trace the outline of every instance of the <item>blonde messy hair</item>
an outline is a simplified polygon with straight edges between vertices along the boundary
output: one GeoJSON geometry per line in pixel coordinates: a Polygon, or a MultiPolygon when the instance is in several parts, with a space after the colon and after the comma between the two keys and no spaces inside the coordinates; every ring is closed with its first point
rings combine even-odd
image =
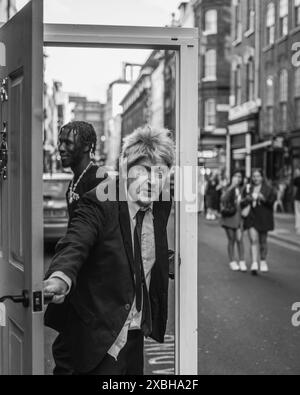
{"type": "Polygon", "coordinates": [[[155,164],[159,161],[164,161],[169,168],[173,167],[175,151],[174,143],[171,132],[166,129],[157,129],[153,128],[149,125],[137,129],[131,134],[124,138],[124,142],[121,157],[123,161],[127,161],[128,169],[141,160],[148,159],[155,164]]]}

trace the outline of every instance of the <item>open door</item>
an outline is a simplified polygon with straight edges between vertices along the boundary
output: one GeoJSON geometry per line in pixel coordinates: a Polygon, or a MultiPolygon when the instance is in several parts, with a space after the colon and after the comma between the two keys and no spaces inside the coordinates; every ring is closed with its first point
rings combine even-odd
{"type": "Polygon", "coordinates": [[[44,374],[43,308],[42,299],[43,261],[42,161],[43,109],[43,1],[33,0],[0,29],[0,41],[6,48],[6,66],[0,67],[1,87],[0,115],[1,119],[0,152],[0,259],[0,297],[9,296],[4,303],[6,308],[6,325],[0,328],[0,374],[44,374]]]}

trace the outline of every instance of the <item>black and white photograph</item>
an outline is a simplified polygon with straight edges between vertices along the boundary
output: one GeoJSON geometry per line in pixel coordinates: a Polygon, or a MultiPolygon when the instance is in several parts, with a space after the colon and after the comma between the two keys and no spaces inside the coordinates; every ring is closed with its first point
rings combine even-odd
{"type": "Polygon", "coordinates": [[[300,0],[25,0],[0,0],[0,376],[99,376],[97,390],[123,390],[131,392],[142,390],[200,390],[199,376],[280,376],[300,375],[300,0]]]}

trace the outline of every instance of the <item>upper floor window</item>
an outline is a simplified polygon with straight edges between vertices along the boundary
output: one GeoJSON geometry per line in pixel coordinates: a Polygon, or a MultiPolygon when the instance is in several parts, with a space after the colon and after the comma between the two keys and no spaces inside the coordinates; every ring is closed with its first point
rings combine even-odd
{"type": "Polygon", "coordinates": [[[252,30],[254,30],[254,17],[255,13],[254,6],[254,0],[246,0],[246,7],[247,13],[246,18],[246,29],[247,31],[252,30]]]}
{"type": "Polygon", "coordinates": [[[297,128],[299,128],[300,126],[300,68],[296,68],[298,69],[295,69],[295,79],[294,84],[295,90],[294,94],[295,98],[295,120],[297,128]]]}
{"type": "Polygon", "coordinates": [[[241,39],[242,33],[242,15],[241,0],[234,0],[234,39],[241,39]]]}
{"type": "Polygon", "coordinates": [[[250,101],[254,100],[254,79],[255,75],[254,66],[254,59],[251,57],[248,61],[247,66],[246,64],[247,70],[247,86],[246,84],[247,90],[247,100],[250,101]]]}
{"type": "Polygon", "coordinates": [[[300,0],[293,0],[295,1],[294,6],[295,23],[295,26],[299,26],[300,24],[300,0]]]}
{"type": "Polygon", "coordinates": [[[270,76],[267,78],[266,85],[266,105],[269,106],[273,106],[274,104],[274,80],[272,76],[270,76]]]}
{"type": "Polygon", "coordinates": [[[269,134],[273,134],[274,130],[274,80],[272,76],[269,76],[266,81],[266,129],[269,134]]]}
{"type": "Polygon", "coordinates": [[[205,14],[205,33],[208,34],[217,34],[218,29],[217,25],[218,23],[217,10],[211,9],[213,10],[208,10],[205,14]]]}
{"type": "Polygon", "coordinates": [[[282,131],[286,131],[287,129],[287,111],[288,91],[288,70],[284,69],[280,72],[279,85],[279,91],[280,111],[280,124],[282,131]]]}
{"type": "Polygon", "coordinates": [[[280,72],[280,76],[279,81],[280,85],[279,89],[280,95],[279,93],[280,102],[287,102],[288,100],[288,71],[285,69],[284,69],[280,72]]]}
{"type": "Polygon", "coordinates": [[[279,31],[280,37],[284,36],[288,34],[288,0],[280,0],[279,7],[279,31]]]}
{"type": "Polygon", "coordinates": [[[233,75],[234,81],[233,80],[234,86],[234,92],[235,104],[236,106],[241,104],[242,98],[242,80],[241,69],[241,65],[239,64],[234,71],[233,75]]]}
{"type": "Polygon", "coordinates": [[[294,85],[295,89],[294,96],[296,97],[300,97],[300,69],[299,67],[295,69],[295,78],[294,85]]]}
{"type": "Polygon", "coordinates": [[[215,99],[209,99],[205,101],[205,110],[204,108],[205,116],[205,127],[206,129],[211,128],[215,128],[216,124],[216,103],[215,99]]]}
{"type": "Polygon", "coordinates": [[[207,51],[205,55],[205,73],[204,77],[207,79],[216,79],[216,65],[217,67],[216,59],[217,61],[216,51],[215,49],[211,49],[207,51]]]}
{"type": "Polygon", "coordinates": [[[273,2],[272,2],[268,4],[266,18],[266,44],[269,45],[273,44],[275,41],[275,6],[273,2]]]}

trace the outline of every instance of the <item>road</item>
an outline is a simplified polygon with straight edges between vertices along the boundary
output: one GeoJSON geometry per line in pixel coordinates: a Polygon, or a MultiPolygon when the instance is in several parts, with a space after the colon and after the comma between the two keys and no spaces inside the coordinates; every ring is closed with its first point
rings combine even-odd
{"type": "MultiPolygon", "coordinates": [[[[300,273],[299,250],[287,244],[271,239],[269,257],[270,273],[254,277],[249,274],[234,273],[229,270],[226,254],[226,241],[224,232],[217,223],[209,223],[200,216],[199,223],[199,375],[236,375],[269,374],[273,375],[284,374],[300,374],[300,328],[294,328],[291,323],[292,313],[291,309],[293,304],[300,301],[300,273]]],[[[165,345],[160,345],[149,340],[145,341],[145,374],[174,374],[174,285],[171,281],[170,286],[169,320],[165,345]]],[[[55,333],[46,328],[46,372],[50,375],[53,367],[50,348],[55,333]]],[[[170,242],[172,248],[173,217],[169,226],[170,242]]],[[[52,251],[48,249],[45,256],[46,266],[49,261],[52,251]]],[[[247,248],[247,259],[250,260],[248,240],[245,236],[247,248]]]]}
{"type": "MultiPolygon", "coordinates": [[[[200,217],[199,222],[199,374],[206,375],[236,375],[243,374],[250,375],[255,374],[259,375],[300,374],[300,329],[293,327],[291,323],[292,313],[291,309],[293,304],[300,301],[300,270],[299,251],[287,245],[271,240],[270,245],[269,265],[271,270],[269,274],[254,277],[249,274],[233,273],[228,268],[226,256],[226,244],[223,230],[216,224],[208,223],[200,217]]],[[[249,261],[249,247],[246,238],[248,252],[247,256],[249,261]]]]}

